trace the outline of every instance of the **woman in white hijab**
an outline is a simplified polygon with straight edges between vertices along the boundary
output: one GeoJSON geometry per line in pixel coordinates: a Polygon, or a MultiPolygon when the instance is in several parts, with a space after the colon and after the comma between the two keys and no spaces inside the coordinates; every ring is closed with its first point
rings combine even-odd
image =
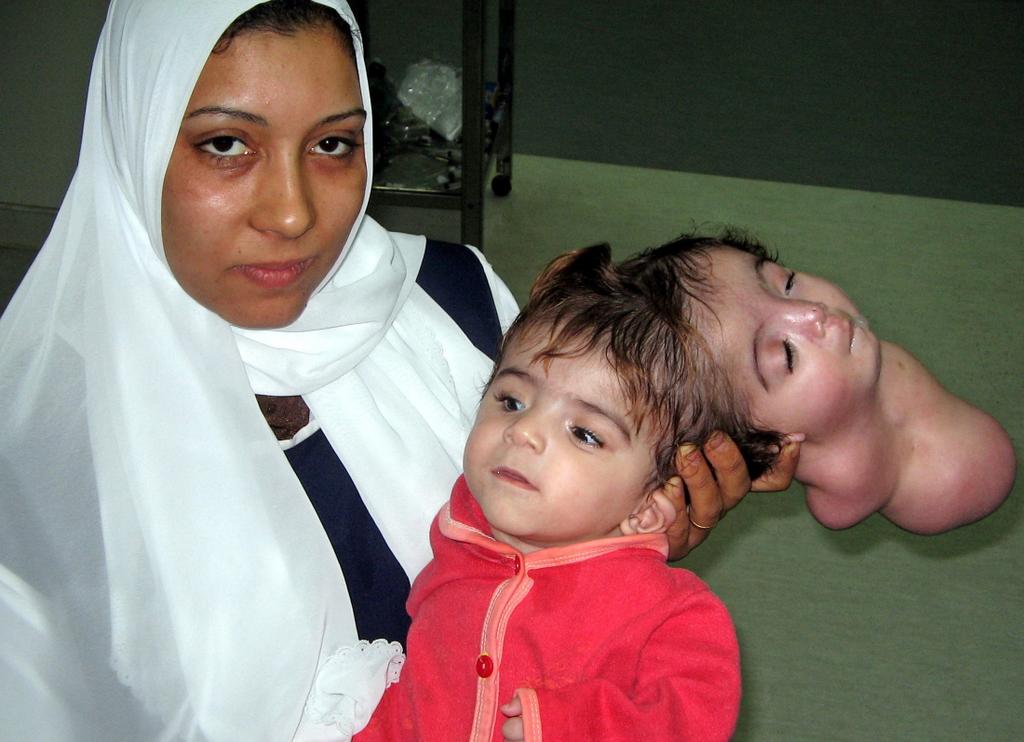
{"type": "MultiPolygon", "coordinates": [[[[369,192],[372,128],[360,37],[344,1],[276,0],[249,12],[253,0],[113,0],[93,64],[79,164],[50,236],[0,322],[0,390],[6,426],[0,464],[0,738],[29,740],[272,740],[333,738],[362,728],[391,671],[394,643],[356,644],[359,638],[403,639],[400,611],[411,579],[429,559],[428,526],[459,472],[463,442],[491,365],[485,350],[516,312],[514,300],[477,252],[457,248],[465,272],[424,271],[425,239],[389,233],[363,214],[369,192]],[[472,331],[443,307],[443,295],[474,294],[459,276],[474,275],[487,305],[467,310],[490,319],[472,331]],[[341,491],[357,493],[341,512],[332,510],[341,491]]],[[[716,487],[702,463],[692,492],[694,520],[712,523],[748,489],[745,472],[716,487]]],[[[706,536],[684,520],[675,542],[687,550],[706,536]]]]}

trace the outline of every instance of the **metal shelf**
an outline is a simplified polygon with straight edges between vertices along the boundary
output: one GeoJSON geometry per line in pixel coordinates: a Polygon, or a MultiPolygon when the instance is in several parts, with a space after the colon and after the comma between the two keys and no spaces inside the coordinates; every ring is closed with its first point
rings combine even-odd
{"type": "MultiPolygon", "coordinates": [[[[484,180],[492,155],[496,161],[496,175],[491,187],[497,195],[506,195],[511,186],[511,129],[515,0],[499,0],[497,77],[494,98],[494,114],[490,122],[484,119],[484,56],[485,24],[483,0],[462,0],[462,95],[461,182],[459,187],[448,191],[404,187],[397,185],[373,185],[371,203],[393,206],[451,209],[461,211],[461,240],[483,249],[483,202],[484,180]]],[[[353,8],[364,32],[364,37],[368,37],[366,3],[353,3],[353,8]]]]}

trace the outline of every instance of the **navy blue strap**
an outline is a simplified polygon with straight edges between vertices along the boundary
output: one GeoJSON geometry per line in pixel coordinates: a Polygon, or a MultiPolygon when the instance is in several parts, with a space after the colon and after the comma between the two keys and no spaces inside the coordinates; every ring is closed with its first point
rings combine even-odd
{"type": "Polygon", "coordinates": [[[465,245],[427,240],[425,256],[416,281],[456,323],[479,350],[494,359],[497,353],[501,337],[501,327],[491,291],[482,265],[476,255],[465,245]]]}
{"type": "Polygon", "coordinates": [[[379,637],[404,644],[410,623],[405,607],[410,589],[409,580],[366,508],[350,476],[321,430],[302,443],[286,451],[288,460],[303,486],[325,530],[341,566],[352,605],[359,638],[371,641],[379,637]]]}
{"type": "MultiPolygon", "coordinates": [[[[308,439],[286,451],[286,455],[317,513],[341,566],[352,604],[359,638],[369,640],[384,638],[404,644],[410,623],[405,607],[410,588],[409,580],[369,513],[347,471],[321,429],[308,439]]],[[[476,347],[493,358],[500,342],[500,324],[483,268],[471,250],[461,245],[428,241],[426,254],[417,282],[456,322],[476,347]]]]}

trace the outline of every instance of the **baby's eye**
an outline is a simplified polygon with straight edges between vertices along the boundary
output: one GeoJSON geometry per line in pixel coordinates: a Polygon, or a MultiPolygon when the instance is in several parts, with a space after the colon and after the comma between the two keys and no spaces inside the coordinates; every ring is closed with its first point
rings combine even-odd
{"type": "Polygon", "coordinates": [[[783,342],[786,358],[786,365],[788,372],[792,373],[794,367],[796,351],[790,340],[786,339],[783,342]]]}
{"type": "Polygon", "coordinates": [[[600,437],[588,429],[578,426],[571,426],[570,431],[575,438],[581,442],[584,446],[599,448],[603,446],[603,442],[600,437]]]}
{"type": "Polygon", "coordinates": [[[350,153],[355,145],[352,141],[338,137],[327,137],[316,143],[310,150],[316,154],[321,154],[336,157],[342,157],[350,153]]]}
{"type": "Polygon", "coordinates": [[[241,140],[233,136],[224,135],[213,137],[199,144],[199,149],[214,155],[228,157],[234,157],[242,155],[249,151],[245,143],[241,140]]]}
{"type": "Polygon", "coordinates": [[[795,271],[791,271],[788,275],[785,285],[784,292],[787,295],[789,295],[795,283],[796,273],[795,271]]]}
{"type": "Polygon", "coordinates": [[[498,395],[497,400],[504,410],[508,412],[518,412],[523,410],[525,406],[520,400],[508,395],[498,395]]]}

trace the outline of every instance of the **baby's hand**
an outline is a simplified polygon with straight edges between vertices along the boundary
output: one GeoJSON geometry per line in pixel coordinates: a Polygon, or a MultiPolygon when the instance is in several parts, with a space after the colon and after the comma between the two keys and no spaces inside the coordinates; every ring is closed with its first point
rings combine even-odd
{"type": "Polygon", "coordinates": [[[502,731],[504,742],[524,742],[525,738],[524,724],[522,718],[522,703],[516,694],[508,703],[501,706],[499,710],[506,716],[509,717],[502,726],[502,731]]]}

